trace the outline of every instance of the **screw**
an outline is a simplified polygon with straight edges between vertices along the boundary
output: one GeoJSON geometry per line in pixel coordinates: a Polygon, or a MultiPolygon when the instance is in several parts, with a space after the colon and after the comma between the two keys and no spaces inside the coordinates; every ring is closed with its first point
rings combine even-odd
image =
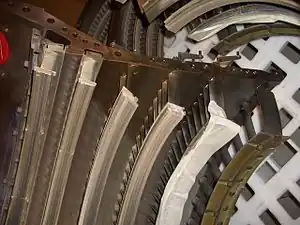
{"type": "Polygon", "coordinates": [[[111,42],[110,45],[111,47],[115,47],[116,43],[115,42],[111,42]]]}
{"type": "Polygon", "coordinates": [[[229,208],[230,207],[226,206],[223,208],[223,211],[227,211],[229,208]]]}
{"type": "Polygon", "coordinates": [[[236,194],[234,192],[230,192],[229,195],[230,196],[232,197],[236,194]]]}

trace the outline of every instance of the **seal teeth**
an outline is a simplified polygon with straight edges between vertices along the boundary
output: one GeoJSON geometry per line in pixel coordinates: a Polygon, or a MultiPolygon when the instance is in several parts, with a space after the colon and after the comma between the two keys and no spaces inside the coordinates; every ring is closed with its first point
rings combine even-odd
{"type": "Polygon", "coordinates": [[[187,122],[188,121],[183,121],[181,124],[181,128],[185,144],[185,146],[188,146],[191,141],[191,137],[189,132],[189,128],[187,122]]]}
{"type": "Polygon", "coordinates": [[[208,120],[208,118],[206,116],[206,110],[204,98],[203,93],[201,93],[198,98],[198,105],[200,114],[201,122],[202,127],[208,120]]]}
{"type": "Polygon", "coordinates": [[[136,138],[136,144],[138,149],[140,149],[142,145],[142,140],[140,135],[139,134],[136,138]]]}
{"type": "Polygon", "coordinates": [[[176,137],[178,144],[179,147],[182,155],[183,155],[186,149],[186,147],[187,147],[184,139],[182,130],[178,130],[180,131],[177,131],[176,137]]]}
{"type": "Polygon", "coordinates": [[[158,193],[154,193],[153,195],[152,193],[153,199],[154,199],[156,204],[159,206],[160,202],[160,197],[156,194],[158,193]]]}
{"type": "Polygon", "coordinates": [[[192,137],[196,136],[196,126],[192,112],[193,111],[188,111],[186,118],[187,118],[187,123],[189,130],[190,136],[192,137]]]}
{"type": "Polygon", "coordinates": [[[169,154],[168,157],[168,164],[171,168],[172,171],[174,171],[178,163],[178,162],[175,157],[175,155],[171,154],[169,154]]]}
{"type": "Polygon", "coordinates": [[[173,141],[171,145],[171,150],[176,159],[176,165],[178,164],[182,156],[182,153],[178,144],[177,141],[173,141]]]}
{"type": "Polygon", "coordinates": [[[198,102],[194,102],[192,107],[192,111],[193,119],[195,123],[195,128],[197,133],[202,127],[202,124],[200,114],[199,108],[199,104],[198,102]]]}
{"type": "Polygon", "coordinates": [[[160,176],[161,181],[165,187],[166,183],[167,185],[167,178],[163,175],[160,176]]]}
{"type": "MultiPolygon", "coordinates": [[[[122,204],[128,183],[130,177],[135,163],[138,159],[139,152],[150,128],[154,122],[160,112],[168,101],[168,81],[164,81],[162,84],[162,89],[157,92],[157,97],[153,100],[153,104],[148,110],[148,115],[144,119],[139,133],[136,137],[136,143],[133,147],[129,155],[128,161],[123,175],[122,182],[119,192],[117,196],[117,202],[115,206],[115,211],[113,215],[114,224],[117,224],[118,216],[122,209],[122,204]]],[[[166,169],[168,175],[161,176],[160,183],[157,187],[157,190],[160,196],[158,199],[159,202],[164,190],[164,189],[173,170],[170,164],[166,169]]]]}

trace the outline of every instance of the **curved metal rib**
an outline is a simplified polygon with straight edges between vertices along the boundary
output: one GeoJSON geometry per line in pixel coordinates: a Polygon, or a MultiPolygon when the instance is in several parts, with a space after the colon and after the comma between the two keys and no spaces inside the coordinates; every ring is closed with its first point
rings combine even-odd
{"type": "Polygon", "coordinates": [[[300,5],[294,1],[290,0],[281,1],[279,0],[223,0],[194,0],[185,5],[178,10],[168,18],[165,21],[165,27],[169,30],[175,33],[179,31],[182,28],[193,20],[202,15],[214,9],[224,6],[236,3],[261,2],[265,3],[269,3],[286,7],[294,9],[300,11],[300,5]]]}
{"type": "Polygon", "coordinates": [[[300,14],[293,12],[293,11],[270,5],[262,4],[250,4],[252,5],[247,5],[225,11],[225,12],[212,17],[201,24],[189,33],[188,37],[196,41],[201,41],[210,37],[217,33],[223,29],[233,24],[240,24],[247,23],[245,24],[264,23],[272,23],[280,21],[300,26],[300,14]]]}
{"type": "Polygon", "coordinates": [[[109,117],[102,134],[97,148],[97,152],[94,163],[88,183],[79,220],[79,224],[94,224],[96,221],[99,204],[101,201],[106,181],[108,177],[109,170],[122,138],[129,123],[132,117],[138,106],[137,100],[129,90],[123,87],[116,100],[112,109],[109,117]]]}
{"type": "MultiPolygon", "coordinates": [[[[214,165],[214,161],[212,161],[212,157],[207,165],[207,166],[202,169],[198,176],[200,176],[198,182],[195,187],[197,191],[196,197],[192,198],[192,203],[187,204],[192,204],[192,208],[190,212],[187,213],[189,219],[182,217],[186,220],[181,221],[188,221],[188,225],[196,224],[200,224],[208,202],[211,195],[216,184],[218,180],[221,175],[221,172],[218,165],[214,165]]],[[[248,101],[241,104],[242,110],[238,116],[243,118],[243,122],[239,124],[244,126],[248,140],[254,137],[256,134],[254,130],[252,118],[251,117],[254,106],[250,102],[252,101],[248,101]]],[[[229,164],[235,154],[230,156],[228,145],[221,150],[219,150],[221,154],[224,154],[221,160],[224,164],[225,168],[229,164]]],[[[242,148],[241,133],[235,137],[232,141],[232,147],[235,152],[240,150],[242,148]]],[[[243,131],[243,129],[240,130],[243,131]]]]}
{"type": "Polygon", "coordinates": [[[175,3],[179,1],[177,0],[149,0],[143,4],[142,9],[144,12],[149,22],[151,22],[159,15],[175,3]]]}
{"type": "MultiPolygon", "coordinates": [[[[64,47],[47,41],[42,48],[43,56],[40,63],[37,61],[41,58],[34,52],[32,56],[33,63],[32,65],[33,69],[31,97],[29,105],[29,109],[28,118],[24,134],[24,139],[19,167],[18,170],[12,196],[12,206],[9,211],[7,222],[9,223],[21,223],[16,221],[22,217],[26,221],[28,214],[29,206],[28,202],[31,203],[33,194],[33,190],[37,177],[37,171],[39,166],[47,132],[48,132],[49,122],[52,111],[58,80],[60,73],[60,61],[64,56],[64,47]],[[20,217],[16,219],[18,212],[20,213],[20,217]]],[[[36,43],[32,42],[33,51],[39,51],[41,47],[36,43]]],[[[33,38],[40,38],[39,34],[34,33],[33,38]]]]}
{"type": "Polygon", "coordinates": [[[283,142],[285,138],[281,135],[281,127],[279,113],[273,93],[269,91],[264,91],[260,90],[257,95],[261,106],[264,124],[262,131],[249,140],[247,144],[243,146],[223,172],[209,200],[202,221],[201,225],[207,225],[220,224],[227,225],[233,212],[235,204],[244,186],[261,162],[283,142]]]}
{"type": "Polygon", "coordinates": [[[58,219],[68,178],[72,162],[73,157],[81,130],[86,114],[91,99],[96,85],[95,81],[98,75],[102,62],[102,57],[98,54],[96,58],[85,55],[82,57],[81,66],[77,74],[78,80],[72,96],[68,111],[65,125],[59,147],[58,155],[53,173],[51,185],[42,223],[44,225],[53,225],[57,224],[58,219]]]}
{"type": "Polygon", "coordinates": [[[226,119],[226,115],[222,108],[217,105],[213,100],[209,105],[209,111],[211,115],[210,119],[206,127],[198,132],[194,139],[191,143],[186,152],[187,152],[180,161],[173,174],[168,182],[162,198],[158,216],[156,223],[158,225],[176,225],[180,223],[186,201],[188,197],[188,193],[195,182],[197,175],[213,154],[235,136],[240,131],[240,126],[231,121],[226,119]],[[216,141],[215,137],[219,137],[216,141]]]}
{"type": "Polygon", "coordinates": [[[141,197],[148,177],[151,171],[151,169],[161,149],[169,136],[173,130],[182,119],[185,114],[183,108],[171,103],[167,103],[159,114],[155,120],[142,144],[141,149],[137,157],[139,158],[134,165],[130,165],[133,167],[133,171],[129,174],[124,174],[126,179],[129,179],[127,187],[124,187],[125,190],[123,190],[124,196],[121,201],[122,202],[118,203],[118,208],[121,208],[125,210],[120,210],[117,220],[117,224],[122,225],[133,225],[135,221],[135,217],[138,208],[138,204],[131,204],[135,202],[140,202],[141,197]]]}
{"type": "Polygon", "coordinates": [[[56,224],[58,219],[60,208],[62,201],[67,180],[69,174],[69,170],[71,165],[74,152],[77,142],[78,137],[84,120],[86,111],[91,97],[94,89],[96,85],[94,82],[90,82],[79,80],[74,97],[74,99],[70,111],[70,113],[62,141],[53,177],[53,181],[51,187],[44,218],[42,224],[47,225],[56,224]]]}
{"type": "Polygon", "coordinates": [[[300,36],[300,28],[295,26],[282,23],[274,23],[276,24],[257,25],[247,28],[246,28],[227,37],[220,42],[213,48],[211,49],[209,54],[212,54],[214,58],[218,55],[225,55],[232,51],[238,47],[258,39],[273,36],[287,35],[292,36],[300,36]]]}

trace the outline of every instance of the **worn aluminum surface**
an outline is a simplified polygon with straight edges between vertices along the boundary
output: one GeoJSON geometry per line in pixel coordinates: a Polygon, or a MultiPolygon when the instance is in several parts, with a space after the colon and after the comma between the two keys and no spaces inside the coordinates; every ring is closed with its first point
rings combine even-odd
{"type": "Polygon", "coordinates": [[[157,111],[157,117],[150,128],[148,133],[140,146],[134,146],[133,151],[138,150],[136,155],[131,158],[139,157],[135,162],[129,162],[129,167],[127,172],[127,167],[123,178],[124,186],[121,183],[121,188],[120,193],[124,192],[122,200],[116,203],[120,211],[116,215],[115,222],[119,224],[128,224],[132,225],[135,224],[135,220],[138,208],[137,204],[132,205],[132,202],[139,202],[143,192],[144,187],[148,178],[154,163],[162,148],[167,139],[177,125],[185,115],[184,109],[172,103],[166,103],[161,110],[157,111]]]}
{"type": "Polygon", "coordinates": [[[289,10],[282,8],[264,4],[251,4],[247,5],[228,10],[222,13],[212,17],[202,23],[189,33],[188,37],[196,41],[201,41],[206,39],[212,36],[220,31],[225,28],[233,24],[250,24],[267,23],[282,22],[295,25],[300,27],[300,17],[299,13],[289,10]]]}
{"type": "Polygon", "coordinates": [[[191,188],[195,182],[197,176],[210,158],[221,148],[237,135],[240,130],[240,126],[227,119],[224,110],[213,101],[212,100],[208,106],[210,117],[209,121],[196,136],[190,144],[168,182],[162,197],[158,217],[157,215],[156,225],[172,225],[179,224],[183,215],[184,206],[188,198],[191,188]]]}
{"type": "Polygon", "coordinates": [[[280,118],[276,102],[272,92],[265,90],[259,89],[257,93],[257,99],[261,107],[263,121],[262,130],[252,138],[242,147],[234,158],[224,170],[216,185],[209,200],[201,222],[202,225],[215,224],[222,224],[227,225],[234,210],[235,204],[245,184],[256,169],[264,160],[267,156],[275,150],[275,148],[282,144],[287,138],[283,137],[281,131],[282,133],[280,118]]]}
{"type": "Polygon", "coordinates": [[[87,187],[79,220],[79,224],[93,224],[97,219],[100,204],[110,169],[115,155],[117,151],[122,138],[131,119],[138,106],[138,99],[134,97],[130,91],[124,87],[123,87],[118,96],[111,111],[110,115],[106,123],[98,145],[94,163],[91,172],[87,187]]]}
{"type": "Polygon", "coordinates": [[[299,11],[300,9],[300,5],[296,1],[288,0],[284,1],[276,0],[233,0],[230,1],[226,0],[213,0],[215,1],[207,0],[194,0],[185,5],[178,10],[165,20],[165,27],[169,30],[175,33],[179,31],[182,28],[193,20],[202,15],[214,9],[220,8],[220,7],[236,3],[260,2],[266,3],[270,3],[276,5],[287,7],[299,11]]]}
{"type": "Polygon", "coordinates": [[[234,33],[228,36],[222,40],[215,46],[211,49],[209,55],[213,58],[219,55],[226,55],[238,47],[257,39],[283,35],[292,36],[300,36],[300,28],[296,26],[291,25],[282,23],[275,23],[273,24],[265,24],[255,25],[234,33]]]}

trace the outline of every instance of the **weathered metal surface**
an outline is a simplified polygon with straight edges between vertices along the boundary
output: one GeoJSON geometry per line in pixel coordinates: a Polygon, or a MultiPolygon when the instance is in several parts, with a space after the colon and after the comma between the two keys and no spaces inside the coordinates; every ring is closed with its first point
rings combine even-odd
{"type": "MultiPolygon", "coordinates": [[[[241,148],[237,154],[223,171],[213,191],[207,204],[205,212],[204,212],[201,224],[203,225],[214,224],[228,224],[233,213],[235,204],[246,183],[257,168],[264,160],[271,153],[287,139],[283,137],[281,133],[281,124],[277,105],[273,93],[265,90],[259,89],[257,93],[257,99],[262,111],[263,121],[262,130],[254,136],[241,148]]],[[[246,112],[251,114],[251,111],[246,112]]]]}
{"type": "Polygon", "coordinates": [[[211,49],[209,55],[213,58],[219,55],[225,55],[232,51],[238,47],[257,39],[283,35],[292,36],[300,36],[300,28],[296,26],[291,25],[282,23],[275,23],[273,24],[263,24],[251,26],[244,29],[235,33],[229,35],[222,40],[215,46],[211,49]]]}

